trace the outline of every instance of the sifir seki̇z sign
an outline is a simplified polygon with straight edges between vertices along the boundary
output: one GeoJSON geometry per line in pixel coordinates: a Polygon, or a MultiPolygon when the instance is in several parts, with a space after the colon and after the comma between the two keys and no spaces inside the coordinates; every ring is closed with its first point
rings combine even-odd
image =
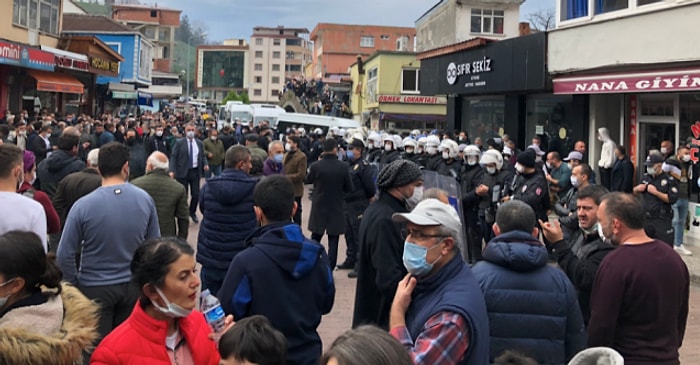
{"type": "Polygon", "coordinates": [[[447,68],[446,75],[448,84],[454,85],[458,82],[464,82],[464,87],[468,88],[476,86],[486,86],[486,80],[482,80],[480,74],[492,71],[492,60],[485,56],[483,59],[474,61],[470,63],[458,63],[460,64],[450,63],[447,68]]]}

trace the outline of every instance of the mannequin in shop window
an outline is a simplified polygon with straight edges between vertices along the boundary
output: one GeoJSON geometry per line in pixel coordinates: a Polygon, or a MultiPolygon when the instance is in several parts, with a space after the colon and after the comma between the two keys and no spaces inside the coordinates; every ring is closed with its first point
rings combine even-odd
{"type": "Polygon", "coordinates": [[[602,147],[600,157],[598,164],[600,173],[600,184],[606,187],[610,187],[610,184],[612,169],[616,159],[615,154],[616,143],[610,138],[607,128],[603,127],[598,129],[598,140],[602,142],[602,147]]]}

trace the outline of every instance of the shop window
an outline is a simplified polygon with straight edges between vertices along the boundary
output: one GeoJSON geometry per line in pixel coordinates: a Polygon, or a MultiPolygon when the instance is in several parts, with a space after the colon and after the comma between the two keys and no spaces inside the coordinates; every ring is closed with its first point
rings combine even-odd
{"type": "Polygon", "coordinates": [[[472,9],[471,14],[471,33],[496,34],[504,34],[504,10],[480,9],[472,9]]]}
{"type": "Polygon", "coordinates": [[[402,69],[402,93],[415,93],[415,94],[419,93],[419,76],[420,70],[416,69],[402,69]]]}
{"type": "Polygon", "coordinates": [[[280,71],[280,64],[273,64],[272,67],[272,71],[280,71]]]}
{"type": "Polygon", "coordinates": [[[31,29],[37,29],[50,34],[58,34],[59,14],[59,8],[62,0],[13,0],[13,24],[31,29]]]}
{"type": "Polygon", "coordinates": [[[261,96],[262,94],[262,90],[260,89],[254,89],[253,91],[253,95],[256,96],[261,96]]]}
{"type": "Polygon", "coordinates": [[[378,100],[377,91],[378,69],[376,66],[368,71],[367,82],[367,103],[376,103],[378,100]]]}
{"type": "MultiPolygon", "coordinates": [[[[527,116],[525,140],[525,145],[529,145],[532,139],[536,136],[540,138],[542,150],[549,151],[557,151],[562,156],[567,156],[569,152],[573,150],[575,142],[584,138],[583,134],[584,130],[580,123],[575,123],[576,118],[573,111],[573,97],[570,95],[532,95],[527,97],[527,116]]],[[[513,131],[506,130],[503,132],[508,133],[513,131]]]]}
{"type": "Polygon", "coordinates": [[[656,95],[651,96],[644,96],[639,98],[640,104],[640,115],[644,117],[674,117],[674,109],[675,97],[672,95],[668,96],[656,95]]]}
{"type": "Polygon", "coordinates": [[[374,38],[373,36],[362,36],[360,40],[360,47],[370,48],[374,48],[375,45],[374,38]]]}
{"type": "Polygon", "coordinates": [[[280,78],[278,77],[272,77],[271,80],[272,84],[276,84],[274,85],[280,84],[280,78]]]}
{"type": "Polygon", "coordinates": [[[261,51],[255,51],[255,58],[262,58],[263,56],[263,52],[261,51]]]}
{"type": "Polygon", "coordinates": [[[695,93],[691,94],[681,94],[679,98],[679,113],[680,111],[679,120],[679,135],[681,139],[681,142],[688,140],[688,136],[694,138],[691,127],[696,121],[700,121],[700,93],[695,93]]]}
{"type": "Polygon", "coordinates": [[[262,46],[263,44],[263,39],[261,38],[256,38],[255,40],[255,44],[258,46],[262,46]]]}
{"type": "Polygon", "coordinates": [[[254,70],[257,71],[262,71],[263,69],[263,65],[261,64],[255,64],[254,66],[254,70]]]}
{"type": "Polygon", "coordinates": [[[492,97],[486,97],[464,98],[462,112],[462,124],[466,129],[472,142],[476,137],[480,137],[484,143],[489,138],[497,137],[500,129],[504,129],[505,96],[494,96],[492,97]]]}
{"type": "Polygon", "coordinates": [[[272,58],[275,59],[280,59],[281,57],[281,52],[277,51],[274,51],[273,54],[272,58]]]}

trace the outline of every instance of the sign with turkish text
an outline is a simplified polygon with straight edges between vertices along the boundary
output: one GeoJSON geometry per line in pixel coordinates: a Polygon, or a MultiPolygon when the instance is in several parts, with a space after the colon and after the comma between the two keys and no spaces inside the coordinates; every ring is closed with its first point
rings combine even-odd
{"type": "Polygon", "coordinates": [[[54,56],[52,53],[47,52],[34,48],[11,42],[4,41],[0,41],[0,64],[4,64],[34,69],[49,71],[53,71],[55,63],[54,56]]]}
{"type": "Polygon", "coordinates": [[[632,95],[630,98],[630,105],[629,103],[630,111],[630,120],[629,143],[629,154],[630,160],[634,164],[636,164],[637,158],[637,105],[638,101],[636,96],[632,95]]]}
{"type": "Polygon", "coordinates": [[[99,71],[103,71],[114,73],[119,73],[119,62],[110,61],[94,56],[90,56],[89,61],[89,66],[94,69],[99,71]]]}
{"type": "Polygon", "coordinates": [[[67,56],[55,55],[55,63],[57,67],[75,70],[87,72],[89,71],[89,64],[87,61],[75,59],[67,56]]]}
{"type": "Polygon", "coordinates": [[[554,94],[588,94],[621,93],[666,92],[679,91],[689,91],[700,90],[700,69],[684,69],[678,70],[657,71],[638,73],[626,73],[592,76],[559,78],[553,80],[554,94]]]}
{"type": "Polygon", "coordinates": [[[379,103],[409,104],[417,104],[438,105],[442,105],[447,103],[446,97],[411,95],[379,95],[378,100],[379,103]]]}

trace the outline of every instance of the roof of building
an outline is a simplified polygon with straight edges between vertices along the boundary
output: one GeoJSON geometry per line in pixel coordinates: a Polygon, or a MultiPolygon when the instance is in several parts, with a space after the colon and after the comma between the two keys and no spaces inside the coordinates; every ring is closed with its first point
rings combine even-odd
{"type": "Polygon", "coordinates": [[[182,10],[167,8],[155,5],[149,5],[127,4],[113,4],[112,6],[112,10],[121,9],[130,9],[128,8],[134,9],[155,10],[159,10],[177,12],[182,12],[182,10]]]}
{"type": "Polygon", "coordinates": [[[417,54],[418,53],[407,51],[400,51],[382,50],[378,50],[370,55],[370,56],[363,61],[366,63],[375,58],[381,56],[385,55],[394,56],[416,56],[417,54]]]}
{"type": "Polygon", "coordinates": [[[281,26],[275,27],[256,26],[253,28],[254,32],[259,30],[276,31],[282,30],[289,31],[296,31],[300,33],[309,33],[309,30],[306,28],[298,28],[281,26]]]}
{"type": "Polygon", "coordinates": [[[480,47],[492,42],[496,40],[490,39],[477,37],[464,41],[458,43],[437,48],[422,52],[417,55],[417,60],[422,60],[432,58],[465,50],[480,47]]]}
{"type": "Polygon", "coordinates": [[[322,31],[335,30],[347,30],[354,29],[361,30],[369,32],[375,30],[382,29],[386,31],[395,31],[406,32],[415,35],[416,31],[416,27],[400,27],[394,26],[372,25],[348,24],[326,23],[318,23],[314,28],[311,33],[310,39],[315,39],[318,32],[322,31]]]}
{"type": "Polygon", "coordinates": [[[137,33],[134,30],[120,23],[115,21],[108,17],[99,15],[93,15],[71,14],[65,13],[67,14],[63,14],[63,19],[62,30],[65,32],[86,31],[97,32],[114,32],[137,33]]]}

